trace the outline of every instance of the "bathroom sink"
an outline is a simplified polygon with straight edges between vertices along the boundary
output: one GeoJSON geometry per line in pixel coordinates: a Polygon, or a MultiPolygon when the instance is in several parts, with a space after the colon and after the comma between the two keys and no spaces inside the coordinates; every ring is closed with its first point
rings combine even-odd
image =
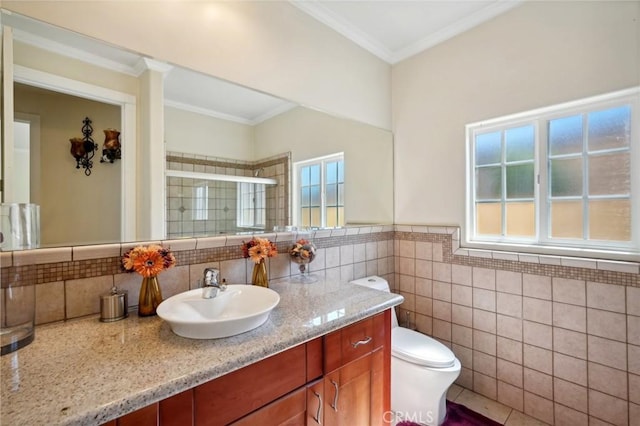
{"type": "Polygon", "coordinates": [[[266,321],[271,311],[278,305],[280,298],[278,293],[268,288],[258,286],[237,284],[227,286],[227,291],[219,292],[217,297],[209,299],[202,298],[202,289],[196,289],[177,294],[163,301],[157,308],[157,314],[164,320],[169,323],[173,332],[183,337],[198,339],[207,339],[227,337],[243,333],[258,327],[266,321]]]}

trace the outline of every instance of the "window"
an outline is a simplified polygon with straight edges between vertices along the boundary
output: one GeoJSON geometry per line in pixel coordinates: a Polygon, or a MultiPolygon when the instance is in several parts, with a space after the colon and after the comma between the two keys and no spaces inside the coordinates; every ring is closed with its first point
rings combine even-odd
{"type": "Polygon", "coordinates": [[[467,125],[468,200],[467,206],[468,243],[509,244],[637,252],[640,246],[640,157],[638,88],[475,124],[467,125]]]}
{"type": "Polygon", "coordinates": [[[208,220],[208,212],[209,190],[207,182],[203,182],[201,183],[196,183],[192,188],[192,220],[208,220]]]}
{"type": "Polygon", "coordinates": [[[295,174],[294,183],[295,187],[294,206],[294,222],[300,226],[317,227],[338,227],[344,225],[344,158],[342,153],[333,155],[300,162],[294,164],[295,174]]]}
{"type": "Polygon", "coordinates": [[[266,194],[265,185],[260,183],[253,183],[237,182],[237,219],[238,227],[247,228],[265,228],[266,216],[265,200],[266,194]]]}

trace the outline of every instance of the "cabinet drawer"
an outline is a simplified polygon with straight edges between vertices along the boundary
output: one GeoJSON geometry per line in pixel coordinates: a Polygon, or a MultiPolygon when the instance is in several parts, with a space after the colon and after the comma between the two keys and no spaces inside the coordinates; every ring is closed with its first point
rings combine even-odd
{"type": "Polygon", "coordinates": [[[368,318],[350,326],[346,327],[342,330],[341,343],[341,347],[342,365],[349,363],[349,362],[369,353],[373,350],[375,345],[374,336],[373,322],[372,318],[368,318]]]}
{"type": "Polygon", "coordinates": [[[257,425],[290,426],[304,426],[306,413],[306,388],[303,387],[279,399],[232,424],[232,426],[253,426],[257,425]]]}
{"type": "Polygon", "coordinates": [[[390,311],[388,310],[331,333],[324,337],[324,351],[325,357],[324,361],[325,373],[331,372],[340,367],[383,346],[388,344],[388,335],[390,324],[390,311]]]}
{"type": "Polygon", "coordinates": [[[306,360],[305,345],[301,345],[223,376],[212,381],[196,387],[194,395],[195,409],[195,424],[200,425],[225,425],[237,420],[253,411],[306,384],[306,360]]]}

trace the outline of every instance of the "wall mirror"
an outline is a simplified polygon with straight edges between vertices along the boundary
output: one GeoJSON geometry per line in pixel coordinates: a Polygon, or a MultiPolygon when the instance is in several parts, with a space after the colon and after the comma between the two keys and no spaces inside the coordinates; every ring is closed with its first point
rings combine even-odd
{"type": "MultiPolygon", "coordinates": [[[[31,172],[42,180],[42,163],[53,163],[70,171],[56,177],[56,189],[71,194],[71,201],[64,201],[51,190],[44,190],[54,195],[47,209],[42,194],[44,189],[41,185],[30,202],[41,203],[42,247],[46,247],[131,241],[136,239],[136,212],[127,193],[136,177],[136,143],[144,119],[139,103],[144,90],[140,76],[140,65],[149,61],[123,47],[115,47],[60,28],[3,10],[1,24],[11,30],[12,64],[3,63],[3,67],[11,66],[16,84],[15,96],[38,96],[54,97],[51,109],[65,111],[66,96],[95,102],[95,110],[86,105],[75,109],[69,128],[61,129],[60,119],[44,119],[45,112],[22,106],[26,111],[15,110],[15,117],[39,116],[39,147],[40,167],[34,166],[31,172]],[[108,108],[110,119],[101,119],[94,130],[99,148],[94,160],[94,172],[89,177],[75,173],[75,160],[69,153],[69,138],[79,133],[83,116],[98,115],[97,108],[108,108]],[[103,140],[102,132],[107,126],[121,130],[122,159],[111,164],[99,163],[103,140]],[[46,229],[58,229],[60,235],[54,238],[46,237],[46,229]],[[43,146],[50,144],[56,155],[44,154],[43,146]],[[74,210],[81,213],[79,217],[72,216],[74,210]],[[73,224],[65,230],[63,223],[73,224]],[[95,196],[100,202],[89,201],[95,196]]],[[[277,179],[277,195],[270,201],[277,217],[266,223],[265,229],[292,224],[292,201],[296,192],[291,166],[297,162],[337,153],[344,153],[345,197],[344,217],[346,225],[389,223],[393,222],[393,139],[389,131],[340,117],[183,68],[176,64],[164,64],[164,147],[154,147],[165,151],[168,169],[180,162],[183,170],[219,173],[240,176],[277,179]],[[273,176],[266,176],[268,168],[275,161],[284,168],[274,167],[273,176]],[[230,163],[243,167],[227,167],[230,163]]],[[[207,232],[193,226],[178,234],[169,233],[169,222],[175,219],[170,210],[171,188],[167,185],[166,237],[204,236],[207,232]]],[[[238,231],[237,227],[211,230],[211,235],[238,231]]],[[[213,196],[210,201],[212,208],[221,203],[213,196]]],[[[218,192],[227,194],[238,191],[237,187],[218,192]]],[[[177,207],[187,210],[194,203],[177,207]]],[[[233,203],[228,200],[226,206],[230,211],[233,203]]],[[[16,105],[27,102],[16,98],[16,105]]],[[[3,164],[7,164],[7,156],[3,155],[3,164]]]]}

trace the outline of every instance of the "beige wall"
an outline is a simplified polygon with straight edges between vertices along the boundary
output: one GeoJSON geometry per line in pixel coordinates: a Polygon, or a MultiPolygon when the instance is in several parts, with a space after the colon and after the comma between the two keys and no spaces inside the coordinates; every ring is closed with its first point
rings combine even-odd
{"type": "Polygon", "coordinates": [[[41,247],[120,241],[121,195],[121,161],[101,164],[100,159],[104,137],[103,129],[120,127],[120,107],[113,106],[71,96],[18,85],[15,91],[15,111],[40,116],[41,175],[39,185],[40,199],[31,201],[41,206],[41,247]],[[70,137],[83,137],[81,130],[85,116],[92,120],[93,132],[92,137],[99,147],[94,156],[91,176],[85,176],[83,168],[76,169],[76,162],[70,153],[70,137]]]}
{"type": "Polygon", "coordinates": [[[339,118],[307,108],[298,107],[256,126],[255,131],[255,150],[256,158],[265,158],[291,150],[293,162],[344,152],[345,164],[345,219],[347,224],[366,223],[391,223],[393,219],[393,141],[391,132],[350,120],[339,118]]]}
{"type": "Polygon", "coordinates": [[[390,66],[302,12],[286,1],[200,2],[167,2],[155,1],[97,2],[3,1],[2,7],[142,53],[154,58],[178,64],[289,99],[389,129],[390,125],[390,66]]]}
{"type": "Polygon", "coordinates": [[[165,133],[166,151],[170,151],[222,158],[249,161],[253,161],[253,126],[216,118],[171,107],[165,107],[165,133]]]}
{"type": "Polygon", "coordinates": [[[560,2],[528,2],[472,30],[394,66],[392,71],[393,127],[395,150],[395,223],[464,225],[465,191],[465,124],[557,103],[635,86],[640,83],[640,2],[560,2]]]}

